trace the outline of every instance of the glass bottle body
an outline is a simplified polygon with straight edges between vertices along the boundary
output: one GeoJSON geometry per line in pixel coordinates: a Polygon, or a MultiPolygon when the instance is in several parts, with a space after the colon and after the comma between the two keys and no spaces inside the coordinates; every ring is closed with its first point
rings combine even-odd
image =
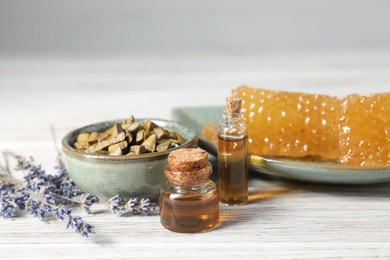
{"type": "Polygon", "coordinates": [[[243,115],[240,113],[236,113],[230,114],[224,113],[225,122],[219,126],[218,133],[218,188],[220,195],[220,201],[225,204],[230,205],[239,205],[247,203],[248,199],[248,177],[247,154],[247,129],[245,124],[241,122],[243,115]]]}
{"type": "Polygon", "coordinates": [[[160,201],[160,220],[162,225],[166,228],[172,231],[184,233],[195,233],[209,230],[219,223],[219,197],[216,184],[210,180],[195,186],[184,186],[174,185],[168,182],[161,190],[160,201]]]}

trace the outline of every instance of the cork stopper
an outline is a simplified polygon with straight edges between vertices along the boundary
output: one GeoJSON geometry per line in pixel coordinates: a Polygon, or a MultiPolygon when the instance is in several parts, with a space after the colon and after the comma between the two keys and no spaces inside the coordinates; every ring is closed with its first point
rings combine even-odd
{"type": "Polygon", "coordinates": [[[173,151],[169,154],[168,159],[168,164],[169,168],[165,167],[165,174],[169,182],[176,185],[185,186],[191,186],[198,185],[207,181],[212,171],[211,169],[211,165],[208,161],[208,153],[200,149],[192,148],[184,148],[173,151]]]}
{"type": "Polygon", "coordinates": [[[235,113],[239,113],[241,108],[242,99],[240,98],[232,97],[228,97],[224,100],[226,100],[226,112],[229,114],[235,113]]]}
{"type": "Polygon", "coordinates": [[[199,170],[203,168],[207,165],[208,159],[208,153],[204,150],[193,148],[183,148],[171,152],[168,157],[168,164],[171,169],[175,171],[194,171],[199,170]]]}

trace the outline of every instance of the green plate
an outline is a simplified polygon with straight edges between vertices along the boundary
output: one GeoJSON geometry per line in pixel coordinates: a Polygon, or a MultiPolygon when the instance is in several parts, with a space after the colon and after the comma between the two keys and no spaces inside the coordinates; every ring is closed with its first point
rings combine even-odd
{"type": "MultiPolygon", "coordinates": [[[[248,155],[250,169],[257,173],[264,174],[296,180],[322,183],[341,184],[370,184],[390,182],[390,168],[347,167],[336,163],[317,161],[308,161],[300,159],[286,158],[276,158],[262,157],[254,155],[248,155]]],[[[223,106],[210,106],[208,107],[186,107],[176,108],[172,110],[172,117],[177,120],[195,129],[199,137],[199,146],[211,153],[217,155],[217,149],[216,145],[203,139],[200,133],[205,124],[219,124],[222,120],[223,106]]]]}

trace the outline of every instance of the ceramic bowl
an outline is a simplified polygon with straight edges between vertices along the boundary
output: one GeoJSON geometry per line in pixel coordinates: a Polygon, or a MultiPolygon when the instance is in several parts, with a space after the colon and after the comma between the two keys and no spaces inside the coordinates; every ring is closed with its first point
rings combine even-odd
{"type": "MultiPolygon", "coordinates": [[[[169,130],[175,131],[179,133],[186,139],[185,143],[177,147],[166,151],[139,155],[125,156],[92,155],[74,148],[73,144],[79,134],[84,132],[103,131],[111,127],[115,123],[121,123],[121,120],[101,122],[83,127],[70,132],[62,139],[62,148],[64,161],[67,169],[72,179],[84,192],[93,194],[104,200],[108,199],[118,194],[126,198],[132,197],[158,199],[161,185],[165,183],[166,179],[163,172],[163,167],[165,164],[169,153],[174,150],[185,147],[196,147],[197,143],[197,138],[194,130],[180,123],[173,121],[156,119],[152,119],[153,122],[169,130]]],[[[142,122],[147,119],[139,119],[138,122],[142,122]]]]}

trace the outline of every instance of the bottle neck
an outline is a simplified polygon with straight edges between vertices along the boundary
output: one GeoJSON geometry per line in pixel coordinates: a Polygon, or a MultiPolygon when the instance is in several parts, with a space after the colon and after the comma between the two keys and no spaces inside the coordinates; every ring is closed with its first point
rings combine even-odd
{"type": "Polygon", "coordinates": [[[225,119],[225,123],[229,125],[236,125],[241,123],[243,118],[243,113],[227,113],[225,110],[223,113],[223,118],[225,119]]]}
{"type": "Polygon", "coordinates": [[[201,193],[205,190],[208,185],[210,181],[211,180],[207,180],[206,182],[197,185],[191,186],[183,186],[174,184],[168,181],[168,183],[173,190],[177,193],[189,195],[192,194],[196,194],[201,193]]]}

